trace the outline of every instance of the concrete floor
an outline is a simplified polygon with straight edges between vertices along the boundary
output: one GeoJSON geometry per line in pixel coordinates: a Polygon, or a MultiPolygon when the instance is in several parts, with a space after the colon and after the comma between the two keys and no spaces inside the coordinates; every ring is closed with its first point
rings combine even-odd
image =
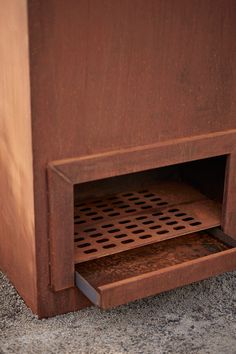
{"type": "Polygon", "coordinates": [[[48,354],[53,353],[105,353],[156,354],[163,353],[205,354],[209,353],[216,354],[236,354],[236,272],[232,272],[192,285],[139,301],[108,311],[102,311],[94,307],[77,312],[40,321],[33,315],[4,276],[0,272],[0,353],[15,353],[19,354],[38,353],[48,354]]]}

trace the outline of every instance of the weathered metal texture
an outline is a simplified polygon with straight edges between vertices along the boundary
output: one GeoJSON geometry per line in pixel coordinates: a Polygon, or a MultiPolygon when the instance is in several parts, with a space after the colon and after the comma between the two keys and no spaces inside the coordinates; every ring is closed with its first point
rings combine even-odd
{"type": "MultiPolygon", "coordinates": [[[[72,184],[203,158],[224,154],[231,155],[235,148],[236,110],[236,86],[235,82],[236,54],[236,2],[232,0],[200,0],[196,1],[158,0],[116,1],[78,0],[29,0],[27,20],[25,7],[23,15],[16,18],[22,23],[19,31],[25,40],[29,36],[29,64],[27,60],[28,52],[24,51],[24,60],[17,63],[23,68],[28,67],[30,74],[30,104],[26,103],[31,109],[32,143],[29,139],[29,124],[17,126],[22,129],[21,140],[12,147],[14,151],[8,160],[7,154],[3,155],[4,183],[0,184],[3,205],[11,205],[4,212],[3,244],[4,267],[29,305],[41,316],[48,316],[81,308],[90,303],[74,288],[56,292],[51,289],[50,258],[59,244],[55,242],[49,245],[49,231],[56,235],[55,224],[62,225],[59,239],[63,241],[61,262],[72,259],[73,234],[68,236],[71,245],[65,246],[62,229],[66,231],[67,220],[64,225],[59,215],[65,215],[72,200],[67,194],[68,186],[62,184],[56,196],[51,194],[48,203],[48,192],[57,191],[51,179],[46,177],[47,164],[55,161],[55,179],[68,177],[72,184]],[[15,195],[11,203],[9,197],[20,179],[9,180],[7,172],[11,171],[7,161],[14,162],[18,152],[22,158],[21,162],[24,167],[22,201],[28,195],[26,216],[20,213],[15,195]],[[12,230],[13,221],[24,224],[30,217],[30,227],[25,230],[12,230]],[[12,257],[8,240],[14,240],[16,256],[12,257]],[[29,152],[20,153],[18,148],[26,145],[29,152]],[[33,156],[33,177],[30,165],[33,156]],[[50,210],[58,214],[49,216],[50,210]],[[32,184],[34,188],[34,206],[33,201],[32,184]],[[35,234],[33,219],[35,215],[35,234]]],[[[224,228],[235,237],[235,210],[234,206],[235,184],[235,164],[233,154],[229,158],[225,197],[224,228]]],[[[28,91],[17,89],[11,76],[4,76],[4,81],[14,94],[8,107],[17,107],[14,117],[16,123],[21,104],[28,96],[28,91]]],[[[62,274],[62,280],[51,275],[60,287],[71,282],[72,274],[62,274]]],[[[5,52],[11,59],[23,51],[8,48],[5,52]]],[[[18,69],[24,75],[17,81],[24,85],[28,79],[28,71],[18,69]]],[[[12,0],[10,6],[16,11],[25,1],[12,0]]],[[[11,120],[4,119],[4,131],[11,131],[11,120]]],[[[6,32],[2,32],[3,40],[15,45],[16,41],[10,41],[6,32]]],[[[8,148],[12,146],[10,141],[6,140],[8,148]]],[[[68,263],[64,269],[73,269],[68,263]]]]}
{"type": "Polygon", "coordinates": [[[226,245],[220,241],[205,233],[186,235],[181,237],[146,246],[103,258],[79,264],[76,266],[77,280],[77,284],[84,293],[88,295],[91,300],[95,300],[95,304],[105,309],[132,301],[142,297],[153,295],[163,291],[167,290],[209,277],[223,272],[233,270],[236,266],[236,249],[226,245]],[[89,284],[86,288],[83,284],[89,284]]]}
{"type": "Polygon", "coordinates": [[[228,156],[227,163],[225,181],[225,186],[223,208],[223,215],[222,226],[224,230],[225,233],[230,235],[231,236],[236,239],[236,150],[235,150],[228,156]]]}
{"type": "Polygon", "coordinates": [[[0,269],[6,273],[32,310],[37,313],[37,282],[35,240],[34,209],[32,147],[30,103],[30,95],[28,31],[27,22],[27,0],[11,1],[0,0],[0,194],[1,198],[0,207],[0,269]]]}
{"type": "MultiPolygon", "coordinates": [[[[236,4],[234,0],[171,1],[167,0],[111,1],[80,1],[50,0],[46,2],[31,0],[29,4],[29,20],[31,64],[31,77],[35,186],[36,232],[37,248],[42,254],[38,261],[38,272],[44,275],[38,281],[38,293],[40,300],[40,313],[45,316],[82,307],[85,303],[73,289],[54,293],[49,290],[50,276],[48,267],[49,259],[48,247],[47,186],[45,176],[45,167],[50,161],[61,160],[74,169],[68,178],[74,183],[78,183],[190,160],[231,153],[236,143],[235,132],[235,68],[236,4]]],[[[67,214],[67,204],[63,204],[64,194],[61,189],[61,207],[67,214]]],[[[58,170],[68,177],[59,162],[58,170]]],[[[74,235],[68,235],[72,240],[74,235]]]]}
{"type": "Polygon", "coordinates": [[[74,184],[131,173],[159,167],[163,167],[175,164],[201,159],[223,155],[230,155],[234,153],[236,142],[236,129],[231,130],[195,136],[191,135],[189,137],[171,140],[167,140],[165,143],[149,144],[142,146],[138,146],[127,148],[121,148],[118,150],[113,150],[96,154],[91,154],[74,158],[51,161],[49,165],[58,170],[58,172],[71,180],[74,184]]]}
{"type": "Polygon", "coordinates": [[[74,230],[74,226],[72,222],[73,219],[74,209],[73,184],[67,178],[58,178],[57,172],[50,168],[48,172],[49,192],[49,223],[50,245],[50,284],[53,290],[61,290],[73,287],[74,283],[74,267],[71,261],[71,256],[74,248],[72,240],[74,230]],[[64,209],[60,206],[64,206],[65,204],[67,208],[66,218],[64,214],[64,209]],[[60,202],[63,197],[63,203],[60,202]]]}
{"type": "Polygon", "coordinates": [[[160,183],[155,186],[147,186],[147,189],[143,189],[138,191],[129,191],[119,194],[110,195],[101,199],[96,199],[76,204],[75,209],[74,229],[75,233],[75,263],[82,262],[139,247],[148,244],[162,241],[171,238],[217,226],[219,226],[221,221],[221,207],[216,203],[208,199],[203,195],[192,188],[182,183],[172,182],[167,183],[160,183]]]}

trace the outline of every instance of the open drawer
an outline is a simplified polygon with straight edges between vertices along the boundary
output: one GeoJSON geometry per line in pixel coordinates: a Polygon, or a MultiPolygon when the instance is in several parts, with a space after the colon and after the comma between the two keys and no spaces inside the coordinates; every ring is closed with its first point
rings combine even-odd
{"type": "Polygon", "coordinates": [[[183,236],[144,246],[108,256],[77,264],[76,267],[76,285],[90,300],[94,304],[104,309],[123,304],[138,299],[149,296],[213,276],[236,268],[236,241],[227,236],[219,229],[209,230],[183,236]]]}

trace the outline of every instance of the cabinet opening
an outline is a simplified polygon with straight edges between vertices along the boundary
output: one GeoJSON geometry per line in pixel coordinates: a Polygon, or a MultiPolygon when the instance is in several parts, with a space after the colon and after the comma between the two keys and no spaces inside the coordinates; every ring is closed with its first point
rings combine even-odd
{"type": "Polygon", "coordinates": [[[213,228],[221,225],[221,211],[223,197],[226,160],[225,156],[211,158],[165,167],[89,182],[74,185],[74,259],[76,264],[103,257],[173,238],[213,228]]]}

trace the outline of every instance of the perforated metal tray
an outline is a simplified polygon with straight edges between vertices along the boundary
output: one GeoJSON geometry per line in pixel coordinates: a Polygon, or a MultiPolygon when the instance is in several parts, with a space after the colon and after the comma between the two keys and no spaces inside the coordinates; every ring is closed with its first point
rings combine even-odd
{"type": "Polygon", "coordinates": [[[102,257],[145,245],[206,229],[212,228],[220,225],[220,218],[221,208],[219,204],[209,199],[191,187],[182,183],[172,182],[150,186],[144,190],[132,191],[110,195],[103,198],[89,200],[81,202],[75,204],[75,263],[78,263],[102,257]]]}

